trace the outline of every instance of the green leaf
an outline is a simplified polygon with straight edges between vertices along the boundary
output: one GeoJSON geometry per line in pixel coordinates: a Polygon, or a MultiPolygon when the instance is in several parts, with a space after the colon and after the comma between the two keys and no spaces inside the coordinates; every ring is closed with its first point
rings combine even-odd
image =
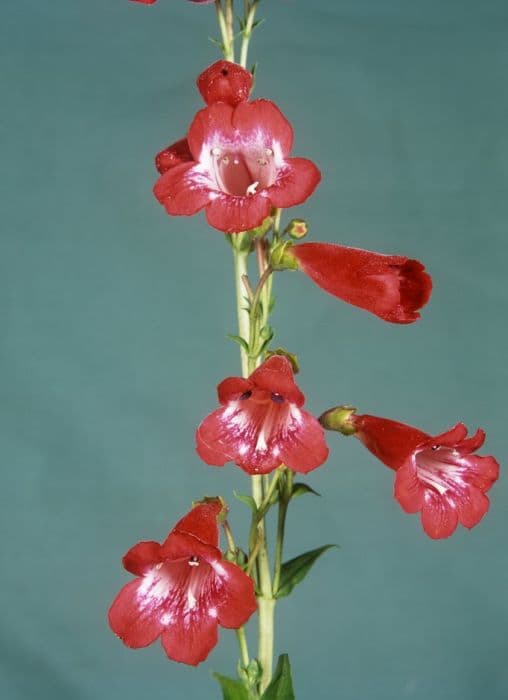
{"type": "Polygon", "coordinates": [[[291,669],[288,655],[283,653],[279,658],[272,680],[262,697],[262,700],[295,700],[295,698],[291,676],[291,669]]]}
{"type": "Polygon", "coordinates": [[[237,343],[248,353],[249,353],[249,346],[246,340],[240,336],[237,335],[227,334],[226,338],[227,337],[237,343]]]}
{"type": "Polygon", "coordinates": [[[242,682],[238,680],[231,679],[215,672],[213,676],[219,683],[221,687],[223,695],[223,700],[249,700],[249,694],[242,682]]]}
{"type": "Polygon", "coordinates": [[[295,586],[303,580],[318,558],[325,552],[336,545],[329,544],[307,552],[292,559],[284,563],[281,568],[280,585],[275,597],[278,598],[289,595],[295,586]]]}
{"type": "Polygon", "coordinates": [[[322,495],[313,489],[308,485],[302,482],[297,482],[293,484],[292,497],[296,497],[310,493],[320,497],[322,495]]]}
{"type": "Polygon", "coordinates": [[[257,506],[255,501],[253,497],[249,495],[240,493],[233,491],[235,497],[242,502],[249,506],[254,514],[258,513],[257,512],[257,506]]]}

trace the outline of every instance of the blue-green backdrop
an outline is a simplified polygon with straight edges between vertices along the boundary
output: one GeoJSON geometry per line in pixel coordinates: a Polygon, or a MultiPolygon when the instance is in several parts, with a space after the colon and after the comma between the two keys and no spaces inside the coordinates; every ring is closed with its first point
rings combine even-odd
{"type": "MultiPolygon", "coordinates": [[[[120,566],[121,554],[138,539],[160,539],[196,497],[247,489],[245,477],[236,468],[212,469],[201,464],[192,447],[196,423],[215,406],[215,383],[238,370],[237,348],[224,335],[235,330],[230,252],[220,233],[207,229],[203,218],[170,219],[152,197],[153,153],[181,136],[201,103],[192,81],[218,54],[206,36],[216,34],[213,7],[171,0],[148,7],[122,0],[19,0],[0,7],[2,202],[1,283],[1,555],[0,698],[7,700],[135,700],[141,698],[203,700],[219,696],[210,669],[232,673],[236,649],[233,633],[222,631],[220,645],[198,670],[167,662],[158,645],[136,652],[126,649],[106,627],[106,609],[127,576],[120,566]]],[[[421,258],[434,276],[434,295],[419,324],[394,327],[325,295],[304,278],[290,272],[277,278],[276,339],[301,356],[300,383],[314,413],[339,402],[352,402],[366,412],[398,418],[436,433],[459,420],[488,430],[487,450],[506,464],[506,292],[508,8],[504,0],[272,0],[261,3],[267,21],[254,38],[252,58],[259,60],[257,94],[275,99],[295,125],[295,154],[313,158],[323,171],[323,181],[314,198],[294,213],[309,218],[314,238],[421,258]]],[[[473,532],[460,530],[448,541],[434,542],[422,534],[418,517],[405,515],[392,497],[393,475],[355,441],[332,436],[330,462],[309,477],[323,499],[299,498],[289,519],[288,556],[331,540],[342,547],[327,554],[296,593],[279,605],[277,649],[291,654],[298,699],[389,700],[504,700],[508,697],[507,592],[507,485],[503,478],[492,490],[492,511],[473,532]]],[[[232,522],[243,533],[247,516],[235,501],[232,522]]]]}

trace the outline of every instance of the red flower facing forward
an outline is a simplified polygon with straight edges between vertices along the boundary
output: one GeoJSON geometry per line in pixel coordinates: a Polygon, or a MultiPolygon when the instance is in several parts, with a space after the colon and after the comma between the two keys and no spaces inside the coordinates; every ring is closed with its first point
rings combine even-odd
{"type": "Polygon", "coordinates": [[[269,358],[247,378],[231,377],[224,380],[218,385],[218,396],[222,407],[210,414],[199,426],[196,433],[197,452],[208,465],[223,466],[226,462],[233,461],[250,475],[268,473],[282,464],[297,472],[306,473],[321,465],[328,456],[323,430],[317,420],[301,408],[305,398],[294,381],[293,372],[289,359],[277,355],[269,358]]]}
{"type": "Polygon", "coordinates": [[[218,640],[217,626],[240,628],[256,609],[253,581],[236,565],[222,559],[218,544],[217,518],[223,506],[219,499],[197,505],[176,525],[162,545],[156,542],[140,542],[127,552],[123,559],[124,569],[136,575],[135,579],[123,587],[110,608],[109,622],[112,629],[128,647],[137,648],[148,646],[160,637],[166,653],[170,659],[195,666],[205,659],[218,640]]]}
{"type": "Polygon", "coordinates": [[[219,101],[198,112],[190,127],[187,138],[193,161],[177,165],[161,175],[154,188],[154,194],[170,215],[192,215],[204,208],[210,225],[229,234],[258,227],[274,207],[286,208],[301,203],[311,195],[320,180],[320,172],[311,161],[300,158],[289,158],[293,140],[293,131],[290,124],[273,102],[259,98],[252,102],[241,102],[235,106],[219,101]]]}
{"type": "Polygon", "coordinates": [[[285,253],[289,259],[296,260],[297,266],[321,288],[348,303],[366,310],[389,322],[404,324],[412,323],[420,317],[419,311],[428,301],[432,287],[432,281],[421,262],[401,256],[391,256],[359,249],[326,243],[301,243],[287,248],[285,253]]]}
{"type": "Polygon", "coordinates": [[[394,494],[395,498],[407,513],[421,512],[422,527],[432,539],[446,538],[454,532],[458,523],[467,528],[475,527],[489,509],[489,499],[485,494],[498,478],[499,466],[494,457],[473,454],[484,444],[485,434],[480,428],[472,437],[467,437],[467,428],[461,423],[440,435],[433,437],[415,428],[395,421],[368,415],[352,416],[350,421],[356,431],[356,435],[369,450],[385,464],[396,471],[394,494]]]}
{"type": "Polygon", "coordinates": [[[219,60],[210,66],[204,71],[200,75],[197,80],[197,87],[206,104],[210,105],[216,102],[224,102],[234,106],[248,99],[253,83],[253,77],[251,73],[238,64],[223,60],[219,60]]]}

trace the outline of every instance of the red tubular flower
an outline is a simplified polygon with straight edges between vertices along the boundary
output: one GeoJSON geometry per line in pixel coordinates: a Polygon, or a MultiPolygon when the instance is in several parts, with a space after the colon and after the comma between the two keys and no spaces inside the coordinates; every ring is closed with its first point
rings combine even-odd
{"type": "Polygon", "coordinates": [[[320,172],[311,161],[300,158],[288,158],[293,140],[293,131],[290,124],[273,102],[260,99],[252,102],[242,102],[235,106],[221,102],[215,103],[197,113],[190,127],[187,138],[193,162],[178,165],[162,175],[154,186],[154,195],[171,215],[192,215],[204,208],[210,225],[229,234],[258,227],[274,207],[286,208],[301,203],[311,195],[320,180],[320,172]]]}
{"type": "Polygon", "coordinates": [[[494,457],[473,454],[484,444],[485,434],[480,428],[472,437],[467,437],[467,428],[462,422],[442,434],[433,437],[413,427],[395,421],[368,415],[352,416],[350,420],[356,430],[356,435],[367,448],[386,465],[396,471],[394,494],[395,498],[407,513],[421,512],[421,518],[424,531],[433,539],[448,538],[455,530],[458,523],[467,528],[473,528],[486,513],[490,504],[486,493],[497,479],[499,474],[499,465],[494,457]]]}
{"type": "Polygon", "coordinates": [[[210,66],[204,71],[200,75],[197,80],[197,87],[206,104],[210,105],[216,102],[224,102],[234,106],[248,99],[253,83],[253,77],[251,73],[238,64],[223,60],[219,60],[210,66]]]}
{"type": "Polygon", "coordinates": [[[287,249],[287,255],[296,260],[299,268],[324,290],[346,302],[366,310],[389,322],[404,324],[412,323],[420,317],[418,310],[428,302],[432,287],[432,281],[421,262],[401,256],[393,256],[327,243],[304,243],[294,245],[287,249]]]}
{"type": "Polygon", "coordinates": [[[269,358],[247,378],[231,377],[224,380],[218,385],[218,396],[222,407],[210,414],[199,426],[196,433],[197,452],[208,465],[223,466],[226,462],[233,461],[250,475],[269,473],[282,464],[297,472],[306,473],[321,465],[328,456],[323,430],[317,420],[301,408],[305,399],[294,380],[291,364],[286,357],[276,355],[269,358]]]}
{"type": "Polygon", "coordinates": [[[179,521],[162,545],[156,542],[139,542],[122,558],[125,569],[137,577],[123,587],[115,599],[109,611],[109,625],[128,647],[137,648],[148,646],[159,637],[169,658],[187,664],[196,665],[205,659],[218,640],[217,626],[240,628],[256,609],[253,581],[236,565],[222,559],[218,544],[217,518],[223,506],[219,498],[196,506],[179,521]]]}

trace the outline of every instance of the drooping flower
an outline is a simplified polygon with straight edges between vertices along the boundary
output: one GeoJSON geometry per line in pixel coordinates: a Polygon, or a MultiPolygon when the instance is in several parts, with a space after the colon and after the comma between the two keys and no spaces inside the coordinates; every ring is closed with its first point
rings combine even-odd
{"type": "Polygon", "coordinates": [[[252,74],[238,64],[224,60],[219,60],[211,65],[200,74],[197,80],[197,87],[206,104],[210,105],[216,102],[224,102],[234,106],[248,99],[253,83],[253,78],[252,74]]]}
{"type": "Polygon", "coordinates": [[[326,243],[311,243],[294,244],[284,249],[284,255],[289,264],[304,272],[313,282],[326,291],[348,303],[364,309],[389,322],[403,324],[411,323],[420,318],[419,310],[428,302],[432,287],[432,279],[420,262],[403,256],[387,255],[350,247],[326,243]]]}
{"type": "Polygon", "coordinates": [[[241,102],[235,106],[221,102],[214,103],[197,113],[186,136],[193,161],[175,166],[161,176],[153,188],[155,196],[171,215],[193,215],[205,207],[208,223],[222,232],[233,233],[251,229],[261,225],[273,207],[287,208],[301,203],[311,195],[320,180],[320,172],[310,160],[289,157],[293,140],[293,131],[290,124],[273,102],[259,99],[251,102],[241,102]]]}
{"type": "MultiPolygon", "coordinates": [[[[414,427],[388,419],[369,415],[354,415],[354,409],[347,410],[335,409],[340,425],[335,428],[345,433],[353,434],[378,458],[385,464],[396,471],[394,494],[395,498],[407,513],[421,512],[421,519],[424,531],[433,539],[448,538],[455,530],[459,523],[468,529],[474,527],[486,513],[490,504],[486,493],[497,479],[499,474],[499,465],[494,457],[475,455],[485,441],[485,432],[479,428],[473,436],[467,437],[467,429],[463,422],[436,436],[432,436],[414,427]]],[[[333,423],[333,412],[329,411],[321,417],[323,425],[333,423]]]]}
{"type": "Polygon", "coordinates": [[[162,545],[153,541],[137,543],[123,558],[124,568],[137,577],[125,585],[114,600],[109,612],[109,625],[128,647],[137,648],[148,646],[160,637],[164,649],[170,659],[195,666],[205,659],[218,640],[218,625],[228,628],[240,628],[256,609],[253,581],[236,565],[222,559],[218,544],[217,518],[224,505],[218,498],[197,505],[179,521],[162,545]]]}
{"type": "Polygon", "coordinates": [[[291,365],[286,357],[275,355],[268,359],[246,379],[238,377],[231,377],[224,380],[218,385],[218,397],[222,406],[207,417],[196,430],[196,441],[198,454],[208,465],[223,466],[226,462],[233,461],[250,475],[269,473],[282,464],[297,472],[306,473],[321,465],[327,459],[328,453],[323,430],[316,418],[301,408],[305,399],[295,382],[291,365]]]}

